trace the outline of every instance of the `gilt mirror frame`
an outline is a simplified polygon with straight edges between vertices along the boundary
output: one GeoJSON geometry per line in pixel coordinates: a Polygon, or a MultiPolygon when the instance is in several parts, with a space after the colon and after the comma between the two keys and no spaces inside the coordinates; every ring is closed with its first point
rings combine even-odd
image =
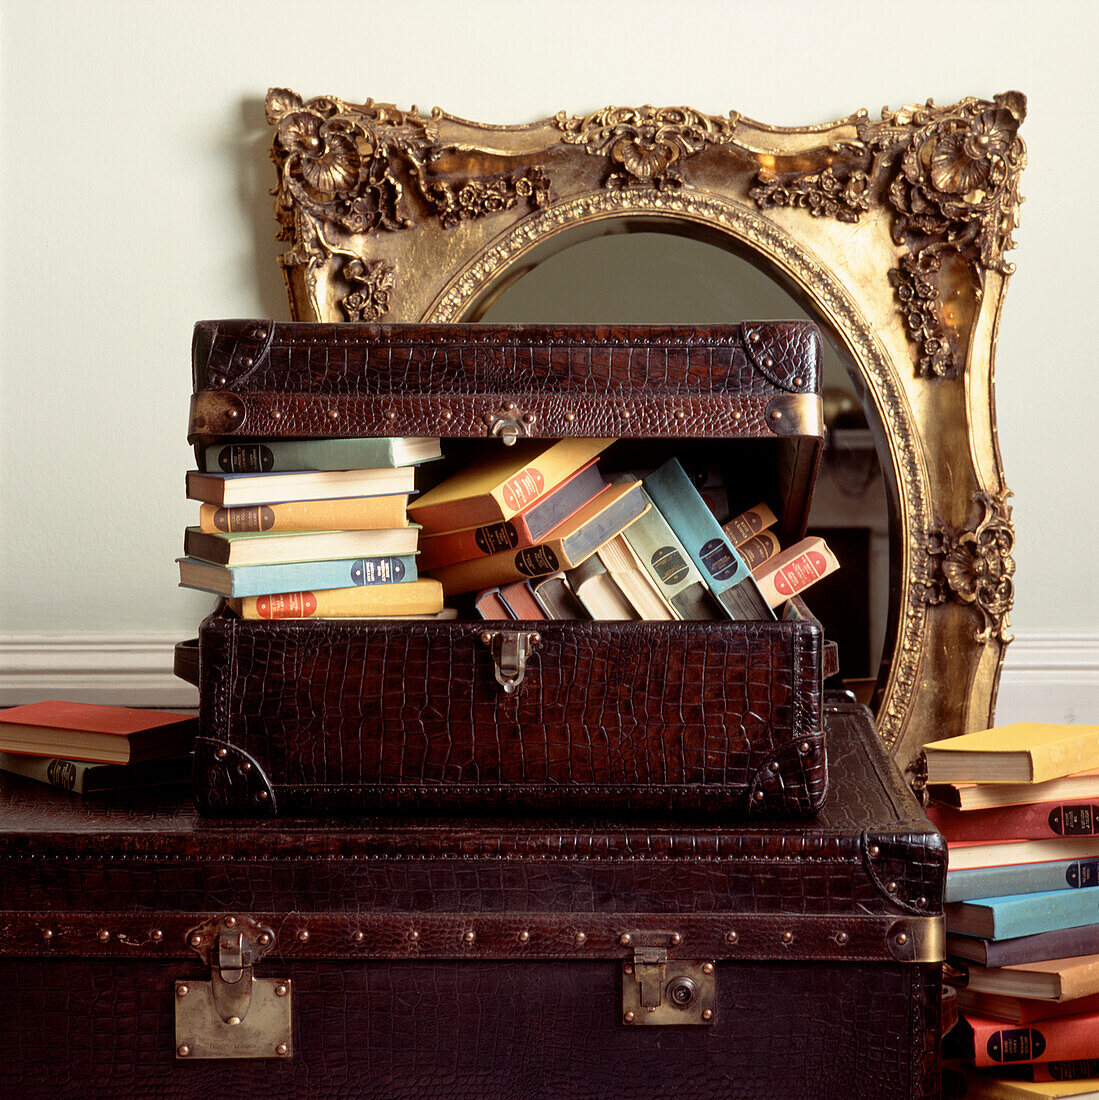
{"type": "Polygon", "coordinates": [[[924,741],[991,726],[1013,599],[1013,527],[996,431],[993,358],[1020,201],[1018,183],[1027,156],[1018,132],[1027,108],[1020,92],[886,110],[875,120],[863,110],[830,124],[795,128],[770,127],[736,114],[710,116],[688,107],[616,107],[511,126],[478,125],[433,108],[429,115],[367,100],[363,105],[272,88],[265,99],[277,175],[275,212],[289,249],[280,257],[295,320],[453,322],[475,317],[539,255],[616,228],[667,230],[726,246],[765,269],[811,309],[843,350],[877,445],[893,516],[889,636],[875,699],[877,729],[901,767],[912,767],[924,741]]]}

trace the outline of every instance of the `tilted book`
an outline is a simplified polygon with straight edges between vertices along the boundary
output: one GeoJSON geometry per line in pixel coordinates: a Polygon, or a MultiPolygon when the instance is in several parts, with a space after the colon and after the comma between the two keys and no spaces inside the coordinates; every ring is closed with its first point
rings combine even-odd
{"type": "Polygon", "coordinates": [[[593,555],[584,562],[566,573],[570,586],[582,605],[593,620],[638,620],[639,614],[624,594],[597,555],[593,555]]]}
{"type": "Polygon", "coordinates": [[[774,532],[767,530],[750,538],[736,547],[739,553],[754,576],[758,574],[759,570],[769,561],[782,551],[777,536],[774,532]]]}
{"type": "Polygon", "coordinates": [[[221,506],[236,506],[379,495],[408,494],[413,492],[415,470],[412,466],[403,468],[338,471],[313,471],[278,473],[231,474],[188,471],[186,481],[188,498],[221,506]]]}
{"type": "Polygon", "coordinates": [[[1053,890],[1088,888],[1099,885],[1099,859],[1076,859],[1014,864],[995,867],[976,867],[969,869],[949,868],[946,879],[944,901],[951,902],[1053,890]]]}
{"type": "Polygon", "coordinates": [[[399,467],[416,464],[441,457],[440,439],[432,437],[378,437],[299,440],[269,440],[257,442],[229,442],[209,445],[202,451],[202,467],[204,471],[235,473],[356,470],[399,467]]]}
{"type": "Polygon", "coordinates": [[[249,597],[233,604],[241,618],[248,620],[365,617],[384,617],[396,615],[433,615],[443,610],[443,592],[437,581],[423,579],[416,582],[321,591],[305,591],[249,597]]]}
{"type": "Polygon", "coordinates": [[[1099,891],[1070,889],[951,903],[945,906],[945,924],[948,931],[995,940],[1002,940],[1099,922],[1099,891]]]}
{"type": "Polygon", "coordinates": [[[672,458],[644,480],[645,491],[667,521],[729,618],[745,620],[775,618],[748,568],[676,459],[672,458]]]}
{"type": "Polygon", "coordinates": [[[766,602],[774,608],[804,591],[818,581],[839,569],[839,563],[822,538],[810,536],[768,560],[753,573],[766,602]]]}
{"type": "Polygon", "coordinates": [[[613,578],[618,587],[637,611],[641,619],[653,621],[677,620],[678,616],[622,534],[605,543],[597,550],[596,555],[613,578]]]}
{"type": "Polygon", "coordinates": [[[230,507],[201,504],[199,528],[205,533],[268,532],[395,529],[409,525],[406,510],[409,498],[408,494],[387,495],[314,501],[291,501],[275,504],[249,505],[230,507]]]}
{"type": "Polygon", "coordinates": [[[589,463],[615,441],[611,439],[562,439],[548,444],[544,441],[521,441],[459,471],[426,492],[409,506],[409,512],[428,534],[505,521],[519,514],[589,463]]]}
{"type": "Polygon", "coordinates": [[[511,613],[511,617],[516,620],[545,620],[547,616],[533,595],[529,581],[514,583],[500,588],[499,593],[501,600],[511,613]]]}
{"type": "Polygon", "coordinates": [[[573,591],[566,576],[562,571],[534,581],[531,586],[535,597],[548,618],[562,620],[584,620],[590,617],[573,591]]]}
{"type": "Polygon", "coordinates": [[[387,530],[289,532],[246,534],[205,533],[194,527],[187,528],[185,533],[184,552],[186,556],[226,566],[272,564],[365,557],[377,558],[416,554],[419,529],[413,526],[387,530]]]}
{"type": "Polygon", "coordinates": [[[930,743],[924,746],[929,784],[952,781],[1036,783],[1099,767],[1099,726],[1021,722],[930,743]]]}
{"type": "Polygon", "coordinates": [[[415,555],[299,562],[280,564],[228,567],[189,558],[177,559],[180,571],[180,585],[229,597],[242,597],[303,590],[337,589],[363,585],[393,584],[418,580],[415,555]]]}
{"type": "Polygon", "coordinates": [[[984,967],[974,964],[966,967],[967,987],[973,991],[1052,1001],[1069,1001],[1099,993],[1099,954],[991,968],[984,967]]]}
{"type": "MultiPolygon", "coordinates": [[[[1068,1083],[1088,1087],[1093,1090],[1091,1095],[1099,1094],[1099,1056],[1091,1056],[1093,1051],[1089,1051],[1087,1056],[1032,1063],[1032,1075],[1034,1083],[1068,1083]]],[[[1093,1050],[1099,1050],[1099,1046],[1093,1046],[1093,1050]]]]}
{"type": "Polygon", "coordinates": [[[1099,804],[1088,802],[1041,802],[1017,806],[973,811],[963,811],[934,804],[929,805],[924,812],[949,841],[983,841],[1070,836],[1092,836],[1099,832],[1099,804]]]}
{"type": "Polygon", "coordinates": [[[1020,1079],[988,1076],[986,1071],[971,1069],[964,1074],[960,1087],[964,1090],[965,1100],[1099,1100],[1099,1093],[1094,1082],[1037,1082],[1020,1079]]]}
{"type": "Polygon", "coordinates": [[[739,549],[743,544],[757,536],[776,523],[776,516],[766,503],[761,503],[723,524],[723,528],[733,545],[739,549]]]}

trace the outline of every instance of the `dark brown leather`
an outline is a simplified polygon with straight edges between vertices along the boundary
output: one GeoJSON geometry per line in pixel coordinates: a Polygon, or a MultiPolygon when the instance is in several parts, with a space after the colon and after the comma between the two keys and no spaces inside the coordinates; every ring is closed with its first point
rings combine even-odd
{"type": "Polygon", "coordinates": [[[243,622],[231,613],[218,613],[203,622],[200,733],[196,751],[196,793],[204,813],[262,816],[372,810],[519,806],[579,810],[613,806],[629,809],[680,808],[800,815],[818,809],[826,789],[821,714],[821,630],[818,622],[724,623],[543,623],[519,689],[509,696],[496,680],[493,656],[481,638],[487,624],[452,622],[243,622]]]}
{"type": "Polygon", "coordinates": [[[940,916],[946,850],[878,743],[866,711],[846,703],[825,707],[836,793],[814,821],[731,826],[696,820],[607,822],[357,820],[323,825],[303,819],[231,825],[198,818],[189,806],[161,806],[148,796],[85,801],[9,776],[0,785],[0,1015],[19,1024],[0,1029],[0,1095],[126,1097],[275,1094],[288,1097],[606,1098],[687,1095],[697,1097],[929,1097],[937,1095],[941,967],[891,961],[877,937],[912,914],[940,916]],[[172,982],[204,977],[203,963],[183,939],[191,918],[267,914],[276,937],[256,976],[291,978],[295,1001],[294,1057],[288,1061],[184,1063],[174,1057],[172,982]],[[671,957],[716,959],[717,1013],[712,1027],[631,1028],[621,1023],[621,931],[681,931],[671,957]],[[822,929],[850,929],[850,957],[822,929]]]}

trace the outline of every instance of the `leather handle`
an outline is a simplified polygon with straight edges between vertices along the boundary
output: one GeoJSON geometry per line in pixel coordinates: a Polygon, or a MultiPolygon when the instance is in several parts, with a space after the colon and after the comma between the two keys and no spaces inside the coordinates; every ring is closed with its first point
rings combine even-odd
{"type": "Polygon", "coordinates": [[[174,654],[173,669],[176,676],[197,687],[199,683],[199,640],[195,638],[177,643],[174,648],[174,654]]]}

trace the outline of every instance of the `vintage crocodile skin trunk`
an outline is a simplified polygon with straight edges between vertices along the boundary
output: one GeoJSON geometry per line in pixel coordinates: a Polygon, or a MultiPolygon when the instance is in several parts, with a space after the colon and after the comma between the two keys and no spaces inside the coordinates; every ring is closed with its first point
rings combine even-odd
{"type": "MultiPolygon", "coordinates": [[[[684,809],[790,815],[816,812],[827,788],[821,716],[822,636],[817,622],[543,623],[486,628],[484,621],[402,623],[397,621],[245,622],[224,609],[202,623],[196,661],[181,649],[180,666],[201,688],[201,734],[196,755],[196,792],[201,810],[212,815],[328,814],[378,810],[554,809],[561,811],[684,809]],[[521,690],[507,695],[498,683],[499,650],[539,641],[527,660],[521,690]]],[[[325,325],[232,321],[195,326],[192,442],[286,436],[437,435],[462,446],[499,447],[515,435],[612,437],[649,458],[689,450],[724,467],[752,504],[765,494],[777,515],[784,545],[802,537],[821,444],[819,336],[810,323],[780,322],[704,327],[325,325]]]]}
{"type": "Polygon", "coordinates": [[[227,824],[198,818],[183,795],[178,805],[84,801],[4,775],[0,789],[0,1096],[151,1098],[250,1096],[468,1100],[649,1097],[883,1099],[937,1096],[945,849],[878,743],[866,710],[841,702],[825,704],[834,792],[816,820],[731,826],[691,821],[357,819],[325,824],[300,820],[227,824]]]}

